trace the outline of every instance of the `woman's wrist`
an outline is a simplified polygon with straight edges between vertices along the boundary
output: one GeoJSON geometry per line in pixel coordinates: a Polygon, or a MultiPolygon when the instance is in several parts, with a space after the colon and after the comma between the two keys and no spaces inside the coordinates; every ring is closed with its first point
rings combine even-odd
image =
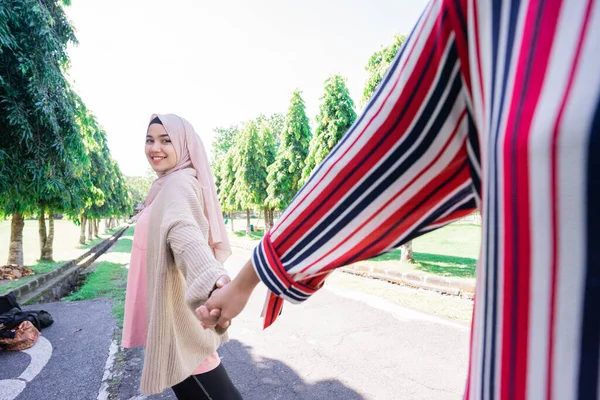
{"type": "Polygon", "coordinates": [[[258,284],[260,280],[255,271],[251,261],[248,261],[236,277],[232,282],[238,289],[245,293],[250,294],[258,284]]]}

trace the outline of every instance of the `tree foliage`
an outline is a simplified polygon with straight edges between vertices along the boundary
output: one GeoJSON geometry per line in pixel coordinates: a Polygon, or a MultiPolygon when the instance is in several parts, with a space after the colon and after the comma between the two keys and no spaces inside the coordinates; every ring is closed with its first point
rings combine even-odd
{"type": "Polygon", "coordinates": [[[270,207],[267,203],[268,191],[267,193],[268,183],[267,177],[269,167],[275,163],[279,145],[278,141],[284,126],[285,120],[282,114],[277,113],[267,117],[260,115],[256,121],[259,128],[259,140],[262,145],[262,149],[259,153],[259,162],[260,186],[257,191],[257,207],[270,207]]]}
{"type": "MultiPolygon", "coordinates": [[[[82,209],[107,204],[106,212],[127,212],[121,201],[129,196],[119,169],[112,158],[105,160],[111,181],[103,186],[94,181],[98,168],[94,169],[96,141],[102,136],[89,133],[98,128],[81,100],[71,88],[65,76],[69,63],[67,44],[76,42],[73,28],[67,20],[63,7],[67,3],[54,0],[11,0],[9,8],[0,6],[0,123],[4,131],[0,138],[0,214],[12,217],[9,263],[22,264],[22,232],[24,215],[38,215],[40,224],[40,243],[49,244],[43,239],[46,234],[45,215],[51,216],[55,213],[77,214],[82,209]]],[[[106,145],[105,136],[100,148],[106,145]]]]}
{"type": "Polygon", "coordinates": [[[126,176],[127,184],[132,197],[132,202],[134,207],[139,203],[144,203],[150,188],[153,182],[156,178],[156,174],[150,168],[144,176],[126,176]]]}
{"type": "Polygon", "coordinates": [[[239,131],[238,125],[233,125],[227,128],[220,127],[215,129],[215,137],[212,146],[212,152],[211,167],[215,176],[215,184],[217,188],[220,203],[223,211],[227,211],[232,212],[237,210],[237,206],[233,187],[235,180],[235,172],[233,168],[235,151],[235,145],[239,131]]]}
{"type": "Polygon", "coordinates": [[[285,118],[285,124],[283,128],[275,161],[268,166],[267,187],[268,196],[267,201],[269,206],[280,210],[285,209],[300,188],[300,181],[307,156],[311,137],[311,133],[308,116],[306,116],[305,105],[299,90],[295,90],[292,96],[289,108],[285,118]]]}
{"type": "Polygon", "coordinates": [[[368,73],[368,77],[363,92],[363,96],[361,102],[363,106],[370,100],[385,75],[396,55],[406,39],[406,35],[395,35],[393,43],[375,52],[370,58],[365,68],[368,73]]]}
{"type": "Polygon", "coordinates": [[[325,92],[321,99],[321,103],[319,113],[317,117],[317,127],[310,143],[309,152],[302,174],[302,183],[306,182],[309,177],[317,166],[321,163],[334,147],[355,121],[356,115],[354,108],[354,103],[350,95],[344,78],[338,75],[334,75],[325,81],[325,92]]]}
{"type": "Polygon", "coordinates": [[[236,142],[236,150],[234,156],[233,165],[235,172],[235,181],[233,187],[235,193],[236,203],[240,209],[251,209],[257,206],[261,205],[261,187],[263,177],[262,168],[262,162],[264,158],[263,150],[261,145],[259,128],[255,120],[250,120],[244,124],[236,142]]]}
{"type": "Polygon", "coordinates": [[[67,208],[74,199],[57,199],[55,195],[70,192],[73,182],[80,183],[80,178],[85,167],[86,159],[82,137],[75,122],[76,110],[76,98],[63,74],[68,65],[67,46],[69,42],[75,42],[73,28],[68,22],[62,7],[57,1],[13,0],[10,7],[0,7],[0,123],[3,127],[3,133],[0,137],[1,158],[0,175],[3,186],[0,198],[0,210],[6,215],[17,213],[35,213],[41,203],[56,203],[61,208],[67,208]]]}

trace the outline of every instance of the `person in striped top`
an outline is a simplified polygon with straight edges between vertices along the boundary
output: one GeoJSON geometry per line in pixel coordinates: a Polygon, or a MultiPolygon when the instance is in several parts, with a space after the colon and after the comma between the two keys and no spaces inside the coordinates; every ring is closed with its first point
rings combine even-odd
{"type": "Polygon", "coordinates": [[[599,399],[600,289],[600,0],[523,0],[519,1],[431,0],[373,98],[353,126],[308,180],[278,221],[254,251],[252,259],[231,283],[218,291],[196,312],[205,326],[225,325],[242,311],[253,288],[261,281],[271,290],[264,314],[266,328],[277,319],[284,299],[298,304],[320,289],[327,275],[338,267],[385,253],[416,237],[461,218],[479,208],[482,215],[482,246],[478,269],[466,399],[599,399]]]}

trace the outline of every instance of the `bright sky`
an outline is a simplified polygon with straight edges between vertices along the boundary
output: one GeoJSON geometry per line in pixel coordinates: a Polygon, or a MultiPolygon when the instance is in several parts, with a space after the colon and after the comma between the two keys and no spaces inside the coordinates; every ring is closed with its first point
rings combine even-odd
{"type": "Polygon", "coordinates": [[[76,29],[79,45],[69,49],[72,63],[70,74],[76,89],[107,132],[110,149],[125,175],[143,175],[148,167],[143,151],[146,126],[152,113],[176,113],[190,120],[209,150],[213,139],[213,128],[249,120],[263,113],[286,112],[294,88],[302,89],[309,119],[313,126],[326,80],[331,74],[340,73],[346,78],[352,96],[358,108],[366,75],[364,67],[373,52],[390,43],[395,33],[409,33],[427,2],[423,0],[302,0],[218,0],[72,0],[72,5],[65,10],[76,29]]]}

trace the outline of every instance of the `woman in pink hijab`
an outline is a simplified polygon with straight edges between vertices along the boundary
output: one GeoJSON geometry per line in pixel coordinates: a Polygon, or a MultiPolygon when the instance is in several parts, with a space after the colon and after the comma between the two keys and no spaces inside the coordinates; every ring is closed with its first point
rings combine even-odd
{"type": "Polygon", "coordinates": [[[227,333],[219,329],[203,329],[192,310],[204,303],[214,289],[230,282],[222,263],[231,253],[213,178],[202,141],[188,121],[176,115],[152,115],[147,132],[145,154],[158,178],[154,181],[136,225],[128,278],[122,345],[127,348],[145,345],[145,358],[140,390],[147,394],[158,393],[171,386],[178,399],[242,399],[225,370],[216,351],[217,347],[227,340],[227,333]]]}

